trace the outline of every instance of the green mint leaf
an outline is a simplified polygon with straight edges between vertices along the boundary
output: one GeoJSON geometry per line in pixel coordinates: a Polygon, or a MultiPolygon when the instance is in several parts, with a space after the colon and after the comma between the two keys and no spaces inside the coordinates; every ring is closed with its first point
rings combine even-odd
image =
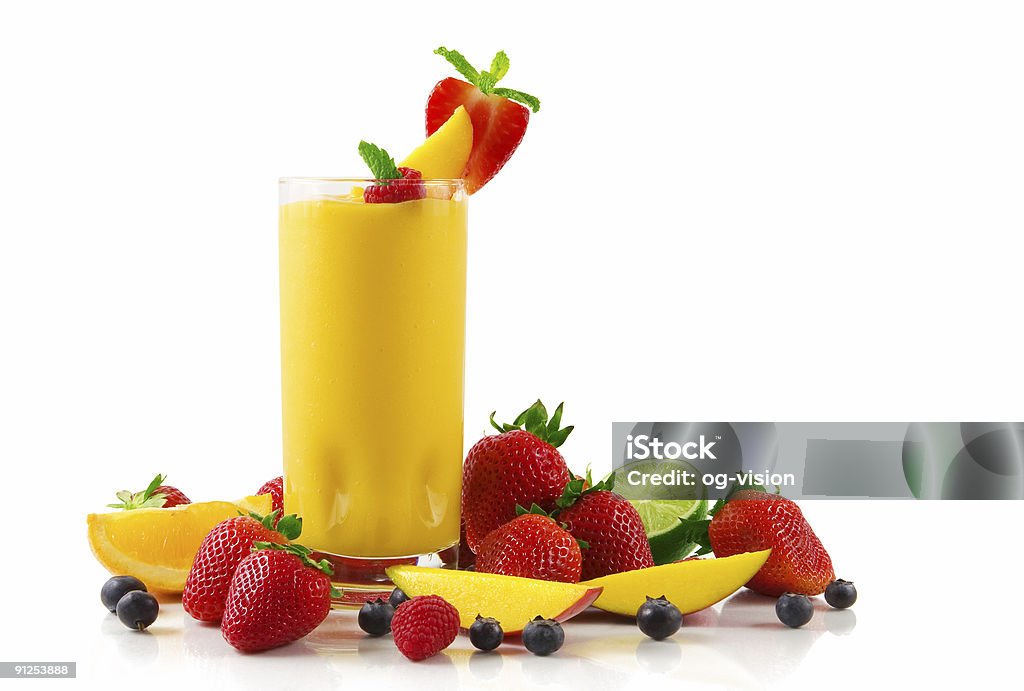
{"type": "Polygon", "coordinates": [[[443,57],[463,76],[470,82],[476,85],[480,78],[480,74],[468,61],[462,54],[457,51],[448,49],[444,47],[439,47],[433,52],[443,57]]]}
{"type": "Polygon", "coordinates": [[[371,143],[364,141],[360,141],[358,148],[359,153],[371,171],[374,179],[381,180],[400,179],[402,177],[393,158],[383,149],[371,143]]]}
{"type": "Polygon", "coordinates": [[[495,82],[499,81],[507,74],[510,64],[509,58],[505,52],[502,50],[497,52],[492,61],[489,72],[492,76],[495,82]]]}
{"type": "Polygon", "coordinates": [[[492,93],[518,102],[523,104],[530,108],[532,112],[537,113],[540,108],[540,100],[536,97],[517,90],[500,87],[492,89],[492,93]]]}
{"type": "Polygon", "coordinates": [[[491,94],[495,86],[496,80],[494,76],[489,71],[481,72],[476,85],[484,94],[491,94]]]}

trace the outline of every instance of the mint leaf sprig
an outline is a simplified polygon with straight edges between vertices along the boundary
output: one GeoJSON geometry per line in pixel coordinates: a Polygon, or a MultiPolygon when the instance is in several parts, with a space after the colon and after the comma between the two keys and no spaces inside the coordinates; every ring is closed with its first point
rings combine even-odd
{"type": "Polygon", "coordinates": [[[507,74],[510,64],[507,54],[502,50],[497,52],[492,61],[489,70],[480,71],[473,67],[465,57],[457,51],[448,49],[442,46],[436,49],[434,53],[443,57],[468,81],[477,87],[485,94],[494,94],[523,104],[530,108],[532,112],[538,112],[540,108],[540,100],[536,97],[518,90],[495,86],[507,74]]]}
{"type": "Polygon", "coordinates": [[[359,154],[370,169],[374,180],[387,180],[402,179],[403,177],[394,160],[385,149],[366,141],[360,141],[358,148],[359,154]]]}

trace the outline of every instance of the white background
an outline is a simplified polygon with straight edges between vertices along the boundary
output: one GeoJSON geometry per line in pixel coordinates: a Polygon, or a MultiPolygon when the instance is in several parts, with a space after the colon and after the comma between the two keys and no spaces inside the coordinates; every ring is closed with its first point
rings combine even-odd
{"type": "MultiPolygon", "coordinates": [[[[363,175],[355,144],[365,137],[401,156],[422,139],[425,95],[450,69],[431,49],[446,44],[483,67],[500,47],[512,57],[506,85],[536,94],[544,101],[514,159],[472,202],[466,400],[467,444],[479,437],[491,409],[510,417],[536,397],[567,402],[566,421],[578,426],[564,449],[571,466],[607,468],[610,421],[624,419],[912,420],[1021,419],[1021,252],[1024,127],[1022,12],[1013,2],[637,3],[564,8],[557,3],[5,3],[0,13],[0,456],[8,543],[0,576],[0,658],[79,660],[81,683],[110,685],[139,671],[159,686],[216,673],[222,685],[268,678],[278,657],[207,659],[216,637],[183,648],[170,610],[157,656],[110,625],[94,596],[104,576],[87,552],[83,515],[161,471],[195,500],[243,496],[280,471],[276,179],[288,175],[363,175]]],[[[998,675],[1008,670],[1022,605],[1013,599],[1022,559],[1010,552],[1024,511],[1020,504],[847,504],[806,506],[842,573],[863,585],[857,628],[849,636],[825,637],[804,657],[779,649],[785,674],[767,680],[796,686],[904,674],[998,675]]],[[[626,658],[611,677],[585,666],[557,683],[650,685],[643,663],[626,658]]],[[[672,675],[682,680],[741,684],[737,680],[685,646],[672,675]]],[[[375,678],[395,657],[374,665],[354,656],[329,658],[333,676],[309,678],[311,684],[375,678]]],[[[545,677],[532,660],[510,657],[496,684],[545,677]]],[[[392,674],[389,681],[454,683],[429,672],[392,674]]],[[[483,682],[457,662],[459,682],[483,682]]],[[[291,665],[291,683],[301,683],[303,666],[291,665]]]]}

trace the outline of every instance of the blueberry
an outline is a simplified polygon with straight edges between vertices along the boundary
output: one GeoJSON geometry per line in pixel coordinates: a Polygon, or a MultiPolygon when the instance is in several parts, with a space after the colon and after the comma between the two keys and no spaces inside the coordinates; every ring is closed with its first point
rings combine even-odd
{"type": "Polygon", "coordinates": [[[153,595],[145,591],[133,590],[125,594],[118,602],[116,608],[116,613],[122,624],[129,628],[143,631],[155,621],[159,612],[159,604],[153,595]]]}
{"type": "Polygon", "coordinates": [[[147,591],[145,584],[138,579],[132,576],[116,576],[107,580],[103,585],[101,589],[100,596],[102,604],[112,613],[116,612],[117,603],[127,592],[134,591],[147,591]]]}
{"type": "Polygon", "coordinates": [[[389,600],[392,607],[396,609],[404,602],[410,599],[401,589],[396,587],[390,595],[389,600]]]}
{"type": "Polygon", "coordinates": [[[491,651],[498,647],[503,641],[504,634],[499,622],[495,619],[490,617],[483,617],[478,614],[474,622],[469,629],[469,637],[472,644],[478,649],[484,651],[491,651]]]}
{"type": "Polygon", "coordinates": [[[381,636],[391,632],[391,624],[395,609],[390,603],[378,597],[373,601],[368,601],[363,604],[358,614],[358,625],[365,632],[371,636],[381,636]]]}
{"type": "Polygon", "coordinates": [[[826,589],[824,595],[827,603],[834,608],[839,609],[843,609],[851,607],[857,601],[857,592],[854,583],[843,579],[837,579],[829,584],[826,589]]]}
{"type": "Polygon", "coordinates": [[[560,649],[564,642],[564,631],[558,622],[538,616],[527,624],[522,633],[522,641],[525,647],[532,653],[539,656],[545,656],[555,652],[560,649]]]}
{"type": "Polygon", "coordinates": [[[776,614],[782,623],[793,628],[799,628],[811,620],[813,613],[813,605],[807,596],[798,594],[786,593],[779,597],[775,606],[776,614]]]}
{"type": "Polygon", "coordinates": [[[645,602],[638,609],[636,617],[638,627],[643,633],[655,640],[661,640],[673,635],[680,629],[682,622],[682,615],[679,609],[662,596],[658,598],[647,597],[645,602]]]}

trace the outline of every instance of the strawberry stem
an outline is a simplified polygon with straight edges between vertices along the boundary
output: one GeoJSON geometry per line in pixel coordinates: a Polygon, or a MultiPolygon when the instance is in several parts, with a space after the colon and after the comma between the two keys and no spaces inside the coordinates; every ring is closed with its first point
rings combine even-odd
{"type": "Polygon", "coordinates": [[[309,548],[295,543],[283,544],[258,541],[253,543],[252,551],[266,550],[283,551],[294,555],[300,558],[304,565],[318,570],[329,576],[333,576],[333,569],[327,559],[322,559],[318,561],[314,561],[310,556],[314,553],[309,548]]]}
{"type": "Polygon", "coordinates": [[[161,508],[165,505],[167,497],[164,493],[155,491],[166,481],[166,476],[158,473],[144,491],[133,493],[125,489],[115,494],[120,503],[112,503],[107,505],[108,508],[127,510],[132,510],[140,508],[161,508]]]}
{"type": "Polygon", "coordinates": [[[560,429],[562,415],[564,403],[560,403],[549,420],[547,410],[539,398],[535,403],[518,415],[511,424],[505,423],[500,424],[495,420],[496,410],[490,414],[490,424],[500,433],[523,429],[557,448],[567,439],[574,427],[570,426],[560,429]]]}

